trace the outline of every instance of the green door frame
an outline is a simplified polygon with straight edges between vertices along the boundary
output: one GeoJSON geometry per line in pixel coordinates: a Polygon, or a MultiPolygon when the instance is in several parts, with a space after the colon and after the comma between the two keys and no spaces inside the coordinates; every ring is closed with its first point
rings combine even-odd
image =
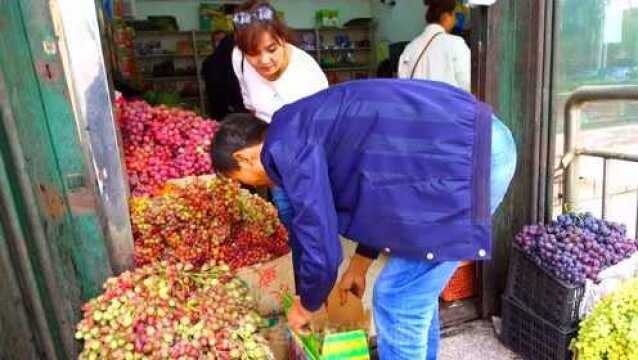
{"type": "Polygon", "coordinates": [[[103,229],[96,212],[95,185],[90,180],[90,166],[81,144],[72,101],[59,46],[59,39],[52,19],[50,6],[56,1],[36,0],[0,0],[0,139],[0,205],[3,210],[0,222],[0,268],[9,280],[5,285],[12,295],[3,292],[0,302],[19,299],[23,306],[14,305],[0,308],[0,317],[3,321],[0,358],[40,358],[61,359],[76,358],[78,346],[73,336],[74,327],[80,317],[80,307],[83,302],[99,293],[103,282],[113,273],[103,229]],[[31,320],[21,325],[30,324],[18,333],[13,322],[26,317],[31,320]],[[31,350],[20,341],[10,341],[21,334],[32,343],[31,350]]]}
{"type": "Polygon", "coordinates": [[[500,296],[504,290],[507,277],[509,246],[515,234],[526,224],[545,220],[545,202],[549,141],[549,92],[551,77],[552,33],[554,0],[498,0],[495,4],[477,13],[481,31],[476,36],[474,53],[480,56],[475,66],[475,88],[479,97],[494,107],[495,112],[512,131],[517,143],[518,164],[516,174],[507,195],[494,217],[493,224],[493,241],[492,260],[481,264],[481,312],[484,318],[500,312],[500,296]]]}

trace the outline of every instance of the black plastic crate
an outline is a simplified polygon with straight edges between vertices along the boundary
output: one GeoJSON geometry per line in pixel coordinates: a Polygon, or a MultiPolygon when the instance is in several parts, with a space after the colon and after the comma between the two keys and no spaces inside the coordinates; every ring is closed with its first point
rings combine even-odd
{"type": "Polygon", "coordinates": [[[514,299],[504,296],[502,297],[502,320],[501,341],[509,348],[527,360],[572,360],[572,354],[569,350],[569,345],[571,341],[577,334],[577,328],[567,329],[563,329],[555,326],[519,303],[514,299]]]}
{"type": "Polygon", "coordinates": [[[559,279],[554,275],[539,266],[518,247],[513,244],[511,255],[506,291],[506,295],[515,299],[520,303],[545,319],[561,328],[568,329],[578,323],[579,307],[585,290],[583,285],[573,285],[559,279]]]}

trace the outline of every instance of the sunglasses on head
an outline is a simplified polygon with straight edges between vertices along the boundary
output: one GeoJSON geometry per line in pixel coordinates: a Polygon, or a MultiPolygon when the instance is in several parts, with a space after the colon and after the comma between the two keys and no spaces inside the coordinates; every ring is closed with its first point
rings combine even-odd
{"type": "Polygon", "coordinates": [[[261,5],[250,11],[245,11],[239,12],[233,15],[233,23],[238,27],[245,26],[255,22],[266,22],[274,20],[275,13],[274,9],[270,6],[265,4],[261,5]]]}

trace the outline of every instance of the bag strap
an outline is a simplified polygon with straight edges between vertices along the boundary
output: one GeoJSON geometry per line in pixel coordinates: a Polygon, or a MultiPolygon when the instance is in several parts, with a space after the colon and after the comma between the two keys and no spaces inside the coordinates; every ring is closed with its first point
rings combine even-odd
{"type": "Polygon", "coordinates": [[[443,32],[439,32],[435,34],[434,34],[421,52],[415,63],[411,72],[410,79],[414,79],[414,74],[419,63],[429,47],[435,38],[436,38],[440,35],[444,33],[443,32]]]}

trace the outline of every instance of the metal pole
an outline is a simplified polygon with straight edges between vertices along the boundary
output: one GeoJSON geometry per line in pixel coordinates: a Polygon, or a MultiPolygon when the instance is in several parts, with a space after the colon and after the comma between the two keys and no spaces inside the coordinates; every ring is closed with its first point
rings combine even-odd
{"type": "MultiPolygon", "coordinates": [[[[4,229],[15,252],[15,262],[20,271],[20,285],[27,301],[25,305],[32,313],[35,324],[37,341],[41,342],[42,348],[48,359],[57,359],[56,346],[40,293],[37,280],[33,276],[34,272],[28,247],[28,242],[20,228],[19,215],[15,212],[15,208],[7,205],[15,202],[10,191],[11,186],[4,171],[6,164],[0,156],[0,204],[4,206],[0,214],[0,227],[4,229]]],[[[56,319],[62,324],[69,325],[65,313],[65,301],[59,290],[59,284],[55,277],[50,257],[44,254],[49,254],[47,241],[42,228],[38,222],[37,205],[34,200],[35,196],[29,182],[28,176],[25,172],[24,157],[16,136],[8,135],[16,133],[13,114],[10,106],[7,101],[8,95],[5,88],[3,75],[0,71],[0,124],[8,134],[7,143],[15,171],[15,178],[24,197],[25,211],[28,215],[29,227],[33,235],[31,240],[36,248],[43,270],[43,276],[50,301],[53,306],[56,319]]],[[[72,354],[72,345],[64,342],[68,354],[72,354]]],[[[72,339],[72,334],[66,334],[68,339],[72,339]]]]}
{"type": "Polygon", "coordinates": [[[605,158],[609,160],[613,160],[634,162],[638,162],[638,155],[622,153],[619,153],[601,150],[592,150],[584,148],[576,149],[576,155],[580,155],[596,157],[605,158]]]}
{"type": "Polygon", "coordinates": [[[547,17],[549,21],[546,31],[545,67],[544,92],[546,104],[544,109],[547,125],[546,129],[547,137],[547,152],[545,177],[544,216],[545,223],[551,221],[553,216],[555,163],[556,149],[557,119],[552,115],[554,106],[551,89],[552,89],[553,75],[552,71],[554,63],[559,63],[560,54],[558,41],[554,40],[556,25],[560,23],[561,17],[559,0],[548,0],[547,11],[547,17]]]}

